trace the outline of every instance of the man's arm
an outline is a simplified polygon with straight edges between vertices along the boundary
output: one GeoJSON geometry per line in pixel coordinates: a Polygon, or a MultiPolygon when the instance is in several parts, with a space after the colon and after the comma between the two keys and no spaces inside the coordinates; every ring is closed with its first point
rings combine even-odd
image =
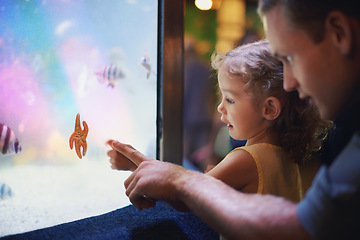
{"type": "Polygon", "coordinates": [[[296,204],[282,198],[268,195],[246,194],[236,191],[232,188],[218,180],[214,178],[195,173],[192,175],[183,175],[182,183],[175,183],[174,188],[177,189],[177,197],[181,199],[193,212],[226,238],[229,239],[309,239],[299,222],[296,215],[296,204]]]}
{"type": "Polygon", "coordinates": [[[141,162],[138,167],[129,178],[125,181],[126,193],[132,203],[139,209],[153,207],[158,199],[167,202],[171,205],[180,203],[185,205],[204,221],[226,238],[231,239],[310,239],[299,223],[296,214],[296,204],[279,197],[265,195],[247,194],[241,193],[228,186],[222,182],[214,178],[195,171],[187,170],[178,165],[149,159],[134,149],[126,145],[121,145],[117,149],[128,158],[135,162],[141,162]],[[144,157],[147,161],[141,161],[144,157]]]}

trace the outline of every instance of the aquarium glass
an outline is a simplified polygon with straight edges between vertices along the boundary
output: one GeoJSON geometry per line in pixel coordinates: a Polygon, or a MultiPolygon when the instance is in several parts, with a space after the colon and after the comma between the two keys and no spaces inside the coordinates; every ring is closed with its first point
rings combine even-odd
{"type": "MultiPolygon", "coordinates": [[[[12,130],[14,136],[8,140],[10,146],[17,138],[22,151],[9,150],[0,153],[0,185],[5,189],[0,197],[0,215],[9,226],[17,224],[17,216],[27,218],[19,213],[27,206],[30,216],[22,222],[26,224],[33,215],[47,207],[61,209],[63,215],[78,211],[84,213],[73,218],[79,218],[89,215],[99,214],[124,205],[117,198],[125,198],[122,173],[111,169],[107,152],[110,148],[106,144],[107,139],[115,139],[130,144],[151,158],[156,156],[156,125],[158,8],[158,1],[152,0],[1,0],[0,4],[0,124],[12,130]],[[71,150],[70,137],[76,129],[75,125],[77,114],[79,115],[78,135],[83,135],[81,141],[75,141],[71,150]],[[81,144],[84,139],[84,120],[87,124],[88,130],[86,138],[87,152],[83,156],[81,144]],[[80,155],[75,152],[78,146],[80,155]],[[56,195],[50,191],[57,191],[56,195]]],[[[48,210],[47,222],[55,224],[60,216],[48,210]]],[[[30,223],[43,227],[44,218],[39,216],[30,223]]],[[[6,230],[0,230],[0,235],[7,235],[6,230]]]]}

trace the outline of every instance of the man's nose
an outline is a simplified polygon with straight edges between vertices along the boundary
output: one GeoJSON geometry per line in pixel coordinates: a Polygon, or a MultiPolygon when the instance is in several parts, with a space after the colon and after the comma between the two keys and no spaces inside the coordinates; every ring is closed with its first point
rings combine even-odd
{"type": "Polygon", "coordinates": [[[287,68],[284,68],[284,80],[283,87],[285,91],[290,92],[296,90],[299,86],[299,84],[297,80],[294,76],[292,72],[292,71],[287,68]]]}

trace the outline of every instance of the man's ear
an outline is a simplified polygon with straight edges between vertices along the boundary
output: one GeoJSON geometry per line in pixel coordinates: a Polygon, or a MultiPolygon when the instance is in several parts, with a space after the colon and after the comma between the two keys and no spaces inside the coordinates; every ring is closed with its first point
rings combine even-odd
{"type": "Polygon", "coordinates": [[[281,104],[279,99],[275,97],[269,97],[264,101],[263,110],[263,117],[268,120],[275,120],[280,115],[281,111],[281,104]]]}
{"type": "Polygon", "coordinates": [[[349,17],[343,13],[339,11],[331,11],[328,15],[325,21],[325,26],[326,34],[330,34],[329,35],[334,46],[338,48],[341,54],[346,55],[351,54],[351,50],[353,39],[353,31],[351,21],[349,17]]]}

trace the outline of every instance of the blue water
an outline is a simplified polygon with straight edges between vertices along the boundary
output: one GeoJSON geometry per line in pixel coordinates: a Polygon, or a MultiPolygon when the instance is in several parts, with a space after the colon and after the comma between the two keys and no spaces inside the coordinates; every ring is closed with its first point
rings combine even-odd
{"type": "Polygon", "coordinates": [[[75,151],[69,148],[69,138],[74,130],[76,114],[80,113],[82,121],[86,121],[89,126],[87,155],[80,161],[104,159],[108,149],[105,145],[106,140],[111,138],[132,144],[141,151],[150,156],[155,157],[156,119],[157,22],[158,1],[142,0],[84,0],[72,1],[68,0],[50,1],[1,0],[0,5],[0,121],[14,130],[22,146],[22,153],[11,156],[0,156],[0,161],[6,158],[15,163],[46,163],[55,164],[79,161],[75,151]],[[115,80],[113,88],[97,79],[95,72],[111,64],[118,65],[125,74],[125,78],[115,80]],[[147,70],[140,63],[142,56],[150,57],[152,74],[147,79],[147,70]]]}

